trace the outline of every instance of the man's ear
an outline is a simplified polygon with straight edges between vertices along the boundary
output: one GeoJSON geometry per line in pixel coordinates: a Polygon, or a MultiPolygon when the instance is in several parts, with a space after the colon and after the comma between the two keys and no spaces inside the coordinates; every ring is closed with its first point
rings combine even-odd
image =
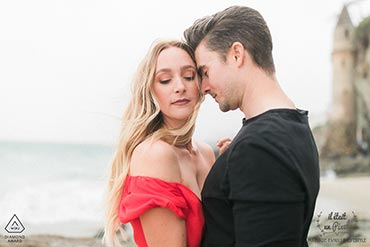
{"type": "Polygon", "coordinates": [[[238,42],[234,42],[230,48],[228,56],[229,56],[229,59],[239,67],[243,65],[245,57],[245,49],[242,43],[238,42]]]}

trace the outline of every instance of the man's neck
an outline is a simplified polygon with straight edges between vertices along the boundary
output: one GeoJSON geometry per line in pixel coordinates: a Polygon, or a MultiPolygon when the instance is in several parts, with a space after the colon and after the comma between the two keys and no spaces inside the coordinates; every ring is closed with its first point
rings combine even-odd
{"type": "Polygon", "coordinates": [[[294,104],[287,96],[283,91],[274,76],[267,76],[264,72],[260,71],[252,74],[254,76],[249,76],[246,82],[246,85],[241,104],[239,108],[244,114],[246,119],[252,118],[265,112],[272,109],[286,108],[289,109],[296,109],[294,104]]]}

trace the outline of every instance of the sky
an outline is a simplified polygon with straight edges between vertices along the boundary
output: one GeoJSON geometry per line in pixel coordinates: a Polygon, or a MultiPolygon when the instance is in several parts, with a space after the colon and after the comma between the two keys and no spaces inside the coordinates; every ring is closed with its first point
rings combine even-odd
{"type": "MultiPolygon", "coordinates": [[[[298,108],[309,110],[312,125],[322,122],[330,110],[332,73],[331,64],[332,37],[338,16],[344,4],[350,1],[334,0],[321,1],[285,0],[276,1],[270,0],[241,1],[225,0],[150,1],[66,0],[62,1],[42,0],[16,0],[10,1],[0,0],[0,140],[116,144],[119,133],[121,116],[130,96],[130,83],[136,68],[153,41],[157,39],[182,38],[182,32],[197,19],[214,13],[232,5],[243,5],[257,9],[264,17],[271,31],[273,42],[273,54],[279,83],[298,108]]],[[[241,126],[242,113],[238,110],[226,113],[220,112],[216,103],[208,95],[198,116],[195,137],[211,144],[223,137],[233,137],[241,126]]],[[[355,25],[370,13],[370,0],[353,1],[348,10],[355,25]]]]}

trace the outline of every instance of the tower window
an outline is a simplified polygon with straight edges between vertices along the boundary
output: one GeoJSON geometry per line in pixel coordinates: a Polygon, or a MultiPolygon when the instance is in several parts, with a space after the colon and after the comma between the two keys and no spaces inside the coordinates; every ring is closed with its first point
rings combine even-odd
{"type": "Polygon", "coordinates": [[[367,49],[369,45],[369,38],[370,37],[366,36],[362,39],[362,45],[364,49],[367,49]]]}
{"type": "Polygon", "coordinates": [[[349,37],[349,33],[348,29],[345,29],[344,34],[345,38],[348,39],[349,37]]]}

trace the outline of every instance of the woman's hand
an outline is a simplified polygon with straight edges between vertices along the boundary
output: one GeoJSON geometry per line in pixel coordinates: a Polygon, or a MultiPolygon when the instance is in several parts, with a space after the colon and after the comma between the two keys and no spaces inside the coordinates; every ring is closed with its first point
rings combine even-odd
{"type": "Polygon", "coordinates": [[[219,140],[216,145],[218,146],[219,150],[219,155],[221,155],[229,146],[232,140],[233,139],[228,138],[224,138],[220,140],[219,140]]]}

